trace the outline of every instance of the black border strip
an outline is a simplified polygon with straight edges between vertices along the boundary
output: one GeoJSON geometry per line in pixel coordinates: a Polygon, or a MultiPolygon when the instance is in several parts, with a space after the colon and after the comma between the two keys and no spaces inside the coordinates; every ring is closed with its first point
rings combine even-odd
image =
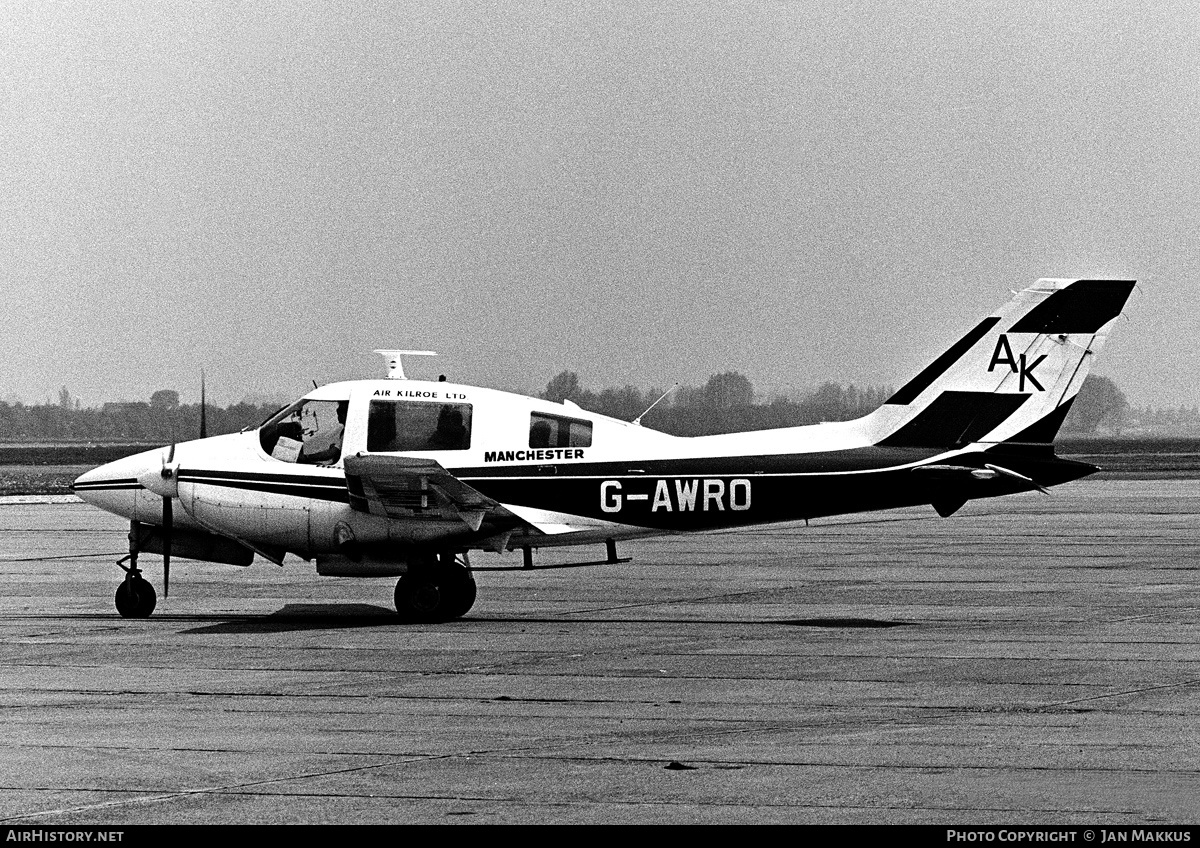
{"type": "Polygon", "coordinates": [[[225,471],[201,469],[180,469],[179,474],[180,479],[192,482],[213,482],[223,480],[228,480],[245,482],[252,481],[268,483],[292,484],[333,488],[345,488],[345,478],[341,476],[329,477],[318,475],[262,473],[258,472],[225,471]]]}
{"type": "Polygon", "coordinates": [[[143,488],[142,483],[137,482],[137,477],[115,477],[109,480],[90,480],[84,483],[76,482],[71,483],[71,492],[103,492],[116,491],[116,489],[136,489],[143,488]]]}
{"type": "Polygon", "coordinates": [[[279,474],[181,469],[178,478],[180,482],[278,494],[344,503],[350,502],[345,477],[329,478],[312,475],[279,474]]]}
{"type": "Polygon", "coordinates": [[[1120,314],[1135,285],[1135,281],[1113,280],[1079,280],[1056,291],[1021,318],[1007,331],[1011,333],[1062,334],[1076,334],[1095,333],[1120,314]]]}
{"type": "Polygon", "coordinates": [[[897,405],[906,405],[912,402],[927,388],[961,358],[1000,321],[999,317],[992,316],[984,319],[975,327],[887,400],[884,404],[897,405]]]}
{"type": "Polygon", "coordinates": [[[339,490],[326,486],[310,486],[299,483],[282,484],[251,480],[235,480],[229,479],[211,480],[180,477],[180,482],[270,493],[345,503],[349,503],[349,494],[344,485],[339,490]]]}
{"type": "Polygon", "coordinates": [[[947,450],[940,447],[912,447],[868,446],[820,452],[777,454],[720,456],[611,461],[513,464],[509,463],[483,466],[446,468],[448,472],[464,482],[495,478],[523,478],[544,477],[550,479],[640,476],[653,477],[692,476],[807,475],[886,470],[922,461],[947,450]]]}

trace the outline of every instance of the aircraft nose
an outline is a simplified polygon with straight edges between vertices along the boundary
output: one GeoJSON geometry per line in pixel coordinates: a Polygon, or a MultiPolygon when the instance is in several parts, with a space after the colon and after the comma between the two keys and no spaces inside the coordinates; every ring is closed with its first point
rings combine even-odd
{"type": "Polygon", "coordinates": [[[76,492],[85,491],[100,480],[107,477],[106,470],[107,466],[100,466],[84,473],[75,479],[70,486],[71,491],[76,492]]]}
{"type": "Polygon", "coordinates": [[[132,513],[136,492],[144,487],[137,478],[153,468],[161,468],[161,450],[152,450],[126,457],[88,471],[78,477],[71,485],[71,490],[84,501],[117,514],[127,515],[132,513]]]}

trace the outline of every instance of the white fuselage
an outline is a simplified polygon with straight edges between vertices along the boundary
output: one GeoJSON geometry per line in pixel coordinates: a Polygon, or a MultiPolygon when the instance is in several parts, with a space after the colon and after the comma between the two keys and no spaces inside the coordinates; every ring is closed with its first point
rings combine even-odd
{"type": "MultiPolygon", "coordinates": [[[[174,510],[174,524],[233,538],[260,552],[286,550],[307,558],[336,551],[347,536],[364,545],[405,547],[437,544],[440,540],[462,547],[496,547],[497,540],[473,536],[455,514],[432,509],[398,519],[356,509],[349,504],[344,458],[358,454],[381,454],[431,459],[473,486],[486,486],[499,474],[507,486],[559,482],[585,470],[597,509],[555,508],[555,503],[500,501],[505,507],[543,529],[532,544],[541,547],[673,531],[623,519],[652,497],[631,492],[646,473],[645,463],[830,452],[869,446],[867,434],[855,422],[696,438],[676,437],[565,405],[503,392],[445,383],[405,380],[371,380],[332,384],[309,393],[302,401],[347,404],[340,455],[323,465],[305,463],[277,449],[268,454],[260,429],[177,444],[170,455],[177,475],[172,494],[182,508],[174,510]],[[470,406],[471,428],[468,444],[450,449],[371,451],[371,402],[470,406]],[[587,423],[587,438],[573,443],[562,435],[554,445],[532,444],[530,417],[587,423]]],[[[163,502],[154,482],[170,451],[164,448],[137,454],[90,471],[77,480],[74,489],[81,498],[109,512],[146,524],[162,524],[163,502]]],[[[694,491],[691,508],[698,512],[733,513],[751,506],[753,474],[682,474],[666,488],[672,500],[657,507],[678,510],[689,506],[676,493],[694,491]]],[[[504,538],[504,548],[528,542],[525,532],[504,538]]]]}

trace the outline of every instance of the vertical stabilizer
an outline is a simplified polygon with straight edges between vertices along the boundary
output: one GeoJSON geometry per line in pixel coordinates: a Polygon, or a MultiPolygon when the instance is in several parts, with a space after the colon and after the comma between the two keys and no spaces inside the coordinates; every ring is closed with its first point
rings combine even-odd
{"type": "Polygon", "coordinates": [[[1041,279],[982,321],[862,421],[872,442],[886,446],[959,448],[974,443],[1021,442],[1049,443],[1055,436],[1094,359],[1132,292],[1135,281],[1105,280],[1041,279]]]}

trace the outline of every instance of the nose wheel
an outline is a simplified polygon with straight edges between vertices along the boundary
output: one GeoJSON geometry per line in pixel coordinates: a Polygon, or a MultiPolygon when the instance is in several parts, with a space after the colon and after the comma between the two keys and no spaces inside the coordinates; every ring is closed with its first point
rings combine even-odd
{"type": "Polygon", "coordinates": [[[131,568],[127,573],[126,577],[118,587],[115,594],[115,602],[116,608],[120,615],[127,618],[146,618],[150,616],[156,605],[156,593],[151,583],[143,578],[140,573],[131,568]]]}

